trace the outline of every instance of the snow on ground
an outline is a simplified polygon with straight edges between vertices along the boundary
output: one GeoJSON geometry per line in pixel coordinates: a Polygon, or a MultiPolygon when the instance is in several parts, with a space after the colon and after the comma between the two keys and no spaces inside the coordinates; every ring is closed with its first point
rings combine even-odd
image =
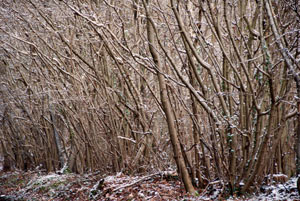
{"type": "Polygon", "coordinates": [[[285,183],[281,184],[277,184],[269,186],[262,186],[260,190],[261,192],[257,195],[250,199],[251,201],[262,200],[300,200],[300,197],[298,193],[297,186],[297,178],[295,177],[293,177],[285,183]]]}
{"type": "Polygon", "coordinates": [[[298,193],[297,186],[297,179],[296,177],[292,177],[287,182],[280,184],[282,183],[277,183],[273,181],[274,185],[264,185],[260,188],[258,192],[253,195],[243,195],[239,197],[224,197],[224,189],[225,189],[223,185],[220,181],[211,182],[207,188],[201,193],[197,196],[192,198],[185,199],[188,200],[194,201],[207,200],[225,200],[232,201],[239,200],[256,201],[260,200],[267,201],[275,201],[275,200],[279,201],[286,200],[284,201],[300,200],[300,197],[298,193]]]}
{"type": "Polygon", "coordinates": [[[280,183],[262,186],[256,194],[237,197],[228,197],[228,192],[226,192],[226,185],[220,181],[216,181],[212,182],[204,189],[199,190],[199,194],[195,196],[190,195],[185,192],[182,184],[176,175],[166,172],[160,172],[148,175],[134,176],[130,176],[120,173],[111,176],[103,175],[99,173],[93,173],[81,175],[71,174],[57,174],[53,173],[47,174],[35,171],[31,172],[26,172],[17,171],[13,172],[0,173],[0,201],[3,197],[13,200],[95,200],[127,200],[136,201],[141,200],[162,201],[166,200],[183,201],[218,200],[247,200],[251,201],[262,200],[300,200],[296,186],[297,178],[292,178],[281,184],[280,183]]]}

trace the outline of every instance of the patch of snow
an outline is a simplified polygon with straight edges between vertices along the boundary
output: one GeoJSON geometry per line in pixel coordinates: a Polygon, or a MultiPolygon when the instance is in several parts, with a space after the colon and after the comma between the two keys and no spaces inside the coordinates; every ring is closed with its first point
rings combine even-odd
{"type": "Polygon", "coordinates": [[[63,174],[68,168],[68,166],[66,162],[63,167],[58,171],[56,172],[59,174],[63,174]]]}
{"type": "Polygon", "coordinates": [[[279,174],[273,174],[274,177],[287,177],[287,175],[281,173],[279,174]]]}
{"type": "Polygon", "coordinates": [[[35,178],[31,179],[27,186],[24,190],[24,192],[26,192],[31,189],[38,189],[42,187],[46,187],[48,184],[50,182],[54,180],[57,181],[64,181],[65,179],[65,175],[60,175],[53,173],[48,175],[42,176],[38,176],[38,178],[34,177],[35,178]]]}
{"type": "Polygon", "coordinates": [[[105,176],[105,181],[108,182],[113,182],[115,180],[115,176],[107,176],[106,178],[105,176]]]}
{"type": "MultiPolygon", "coordinates": [[[[265,185],[260,188],[260,192],[258,192],[254,195],[249,196],[245,195],[245,196],[237,197],[221,198],[228,201],[244,200],[253,201],[261,200],[266,201],[282,200],[289,201],[296,200],[300,200],[300,197],[298,193],[297,186],[297,179],[298,178],[295,177],[291,178],[286,182],[282,184],[265,185]]],[[[220,184],[220,181],[214,181],[216,182],[211,182],[204,192],[200,193],[200,195],[192,198],[188,198],[188,200],[200,201],[201,200],[218,200],[222,193],[222,188],[220,184]]],[[[285,175],[278,174],[280,175],[275,176],[279,176],[284,177],[285,175]]],[[[244,182],[243,181],[239,184],[243,184],[244,182]]]]}
{"type": "MultiPolygon", "coordinates": [[[[297,178],[295,177],[293,177],[285,183],[283,184],[276,184],[268,186],[262,186],[261,189],[262,192],[255,196],[248,200],[254,201],[259,200],[265,200],[269,201],[274,200],[300,200],[300,197],[298,193],[297,186],[297,178]]],[[[282,176],[284,175],[280,175],[278,176],[282,176]]]]}

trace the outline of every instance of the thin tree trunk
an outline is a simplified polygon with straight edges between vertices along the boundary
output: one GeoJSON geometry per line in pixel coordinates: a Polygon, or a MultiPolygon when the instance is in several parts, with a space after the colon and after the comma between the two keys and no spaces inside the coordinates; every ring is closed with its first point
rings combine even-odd
{"type": "MultiPolygon", "coordinates": [[[[290,74],[292,74],[296,83],[298,101],[297,99],[297,108],[298,114],[300,111],[300,99],[299,101],[300,95],[300,80],[299,75],[295,72],[295,68],[293,67],[293,63],[290,57],[289,53],[287,49],[284,45],[284,43],[281,36],[280,31],[274,18],[273,12],[271,4],[269,0],[264,0],[265,5],[270,22],[271,28],[276,40],[275,40],[281,54],[282,55],[287,66],[290,74]]],[[[296,170],[297,174],[300,174],[300,115],[298,115],[297,122],[298,123],[296,131],[296,170]]]]}
{"type": "Polygon", "coordinates": [[[145,6],[148,21],[147,22],[147,34],[149,42],[149,46],[150,52],[158,70],[157,71],[158,80],[159,84],[160,92],[160,97],[162,104],[163,109],[166,116],[167,123],[173,149],[174,153],[174,157],[177,165],[178,171],[182,178],[186,191],[193,194],[196,192],[192,184],[192,181],[188,172],[183,156],[178,137],[177,131],[175,127],[175,119],[172,110],[170,101],[168,97],[167,84],[166,86],[164,75],[160,72],[162,72],[162,66],[160,58],[154,46],[155,43],[154,38],[154,31],[152,25],[150,21],[150,14],[147,8],[145,1],[144,2],[144,8],[145,6]]]}
{"type": "Polygon", "coordinates": [[[55,140],[55,144],[57,149],[57,151],[59,158],[60,168],[63,168],[65,164],[64,154],[63,147],[61,141],[62,140],[60,136],[57,131],[55,124],[56,124],[56,119],[54,114],[53,113],[53,108],[52,104],[49,108],[51,121],[51,125],[53,130],[53,135],[55,140]]]}

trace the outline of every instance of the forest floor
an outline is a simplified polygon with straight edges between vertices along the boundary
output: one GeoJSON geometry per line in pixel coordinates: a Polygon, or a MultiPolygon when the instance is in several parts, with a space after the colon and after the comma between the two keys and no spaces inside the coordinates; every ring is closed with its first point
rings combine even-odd
{"type": "Polygon", "coordinates": [[[0,200],[62,200],[120,200],[124,201],[145,200],[155,201],[166,200],[178,200],[182,201],[187,200],[253,200],[300,200],[296,187],[296,178],[292,178],[284,184],[276,184],[262,187],[259,193],[251,195],[245,195],[238,197],[234,196],[226,197],[225,194],[226,189],[217,181],[209,184],[206,189],[201,190],[197,195],[192,196],[185,193],[184,188],[175,173],[171,171],[152,174],[145,176],[128,176],[121,173],[112,176],[102,175],[98,172],[81,175],[69,173],[63,174],[52,173],[48,174],[38,171],[28,171],[26,172],[18,171],[12,172],[0,172],[0,200]]]}

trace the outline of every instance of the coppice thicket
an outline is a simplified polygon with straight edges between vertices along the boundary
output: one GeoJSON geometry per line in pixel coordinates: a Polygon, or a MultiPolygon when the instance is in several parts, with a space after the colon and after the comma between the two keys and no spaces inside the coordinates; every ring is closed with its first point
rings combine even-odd
{"type": "Polygon", "coordinates": [[[157,0],[2,0],[0,6],[0,151],[4,159],[4,170],[41,168],[49,172],[63,169],[76,173],[95,171],[106,173],[123,172],[127,174],[133,174],[176,169],[187,191],[193,193],[198,188],[203,188],[211,181],[219,179],[232,193],[236,191],[251,191],[276,174],[284,174],[290,177],[300,173],[300,61],[300,2],[296,0],[273,1],[269,0],[245,1],[223,0],[192,0],[188,1],[170,0],[161,1],[157,0]]]}

